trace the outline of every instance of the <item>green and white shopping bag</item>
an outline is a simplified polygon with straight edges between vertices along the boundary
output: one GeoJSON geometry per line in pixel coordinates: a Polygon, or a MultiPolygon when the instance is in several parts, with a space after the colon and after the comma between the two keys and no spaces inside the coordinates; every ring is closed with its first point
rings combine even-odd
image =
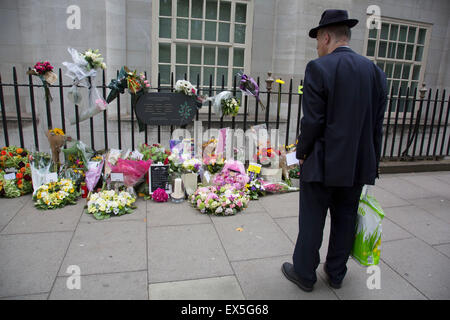
{"type": "Polygon", "coordinates": [[[351,254],[356,261],[365,266],[375,265],[379,264],[382,227],[381,222],[384,217],[384,213],[380,205],[376,199],[368,194],[368,186],[364,186],[360,198],[357,217],[355,239],[351,254]]]}

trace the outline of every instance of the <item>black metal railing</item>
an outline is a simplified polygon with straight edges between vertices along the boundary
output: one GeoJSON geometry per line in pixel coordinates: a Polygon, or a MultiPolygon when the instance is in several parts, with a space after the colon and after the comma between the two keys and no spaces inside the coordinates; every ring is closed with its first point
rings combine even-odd
{"type": "MultiPolygon", "coordinates": [[[[384,125],[384,132],[382,148],[382,160],[398,160],[439,159],[449,155],[450,138],[447,132],[449,117],[449,99],[445,90],[441,91],[429,89],[426,98],[422,91],[419,98],[417,88],[412,92],[407,88],[399,88],[397,92],[390,91],[384,125]]],[[[38,113],[35,95],[35,88],[43,88],[42,84],[34,83],[32,75],[28,75],[28,83],[19,83],[16,68],[13,67],[12,73],[13,83],[3,82],[0,73],[0,102],[2,121],[2,131],[5,145],[10,145],[11,132],[7,129],[14,127],[12,134],[18,135],[18,144],[23,147],[31,146],[38,151],[41,146],[38,131],[41,118],[46,122],[47,128],[60,127],[65,132],[73,130],[77,139],[81,139],[81,128],[79,118],[79,106],[71,102],[70,107],[65,95],[72,84],[64,84],[61,69],[58,70],[58,83],[50,86],[58,98],[51,102],[45,99],[44,115],[38,113]],[[20,99],[25,96],[29,101],[32,129],[25,137],[23,115],[27,113],[20,99]],[[10,106],[9,110],[14,110],[8,116],[5,101],[4,88],[12,88],[12,93],[14,106],[10,106]],[[66,125],[66,119],[73,111],[75,115],[75,128],[66,125]],[[59,110],[60,116],[58,121],[54,116],[59,110]]],[[[228,119],[213,117],[212,104],[205,106],[206,112],[197,112],[196,119],[206,120],[208,129],[212,128],[214,124],[220,128],[231,124],[232,129],[240,128],[246,131],[250,126],[265,123],[269,129],[279,129],[284,128],[285,136],[280,138],[280,142],[287,145],[295,142],[300,130],[302,95],[292,88],[303,84],[303,80],[296,84],[291,78],[287,83],[288,91],[280,83],[275,90],[260,91],[260,98],[264,100],[265,110],[261,109],[256,99],[242,96],[241,107],[243,112],[228,119]],[[270,110],[273,105],[277,109],[270,110]]],[[[94,149],[98,143],[95,132],[103,132],[102,148],[114,147],[122,149],[124,139],[130,139],[132,148],[141,143],[149,143],[149,134],[150,126],[145,126],[143,135],[136,133],[135,127],[136,121],[132,107],[126,120],[123,113],[123,99],[128,99],[130,95],[119,95],[115,101],[117,108],[114,112],[110,109],[102,112],[103,122],[98,115],[87,120],[89,130],[83,131],[84,135],[88,134],[90,145],[94,149]],[[108,119],[108,112],[118,114],[114,120],[108,119]],[[112,141],[111,136],[113,130],[117,137],[117,141],[112,141]],[[130,129],[124,128],[124,122],[131,123],[130,129]]],[[[225,80],[223,75],[221,85],[213,87],[213,78],[209,77],[209,85],[201,87],[199,74],[195,83],[200,93],[210,96],[225,89],[225,80]]],[[[174,75],[172,72],[169,85],[162,85],[158,74],[157,86],[151,89],[158,92],[174,90],[174,75]]],[[[107,87],[104,69],[101,75],[101,85],[97,86],[105,99],[107,95],[107,87]]],[[[161,143],[163,127],[157,125],[154,142],[161,143]]],[[[240,93],[235,75],[231,90],[235,96],[240,93]]],[[[171,126],[165,130],[172,133],[177,127],[171,126]]],[[[259,77],[256,80],[261,89],[261,82],[259,77]]]]}

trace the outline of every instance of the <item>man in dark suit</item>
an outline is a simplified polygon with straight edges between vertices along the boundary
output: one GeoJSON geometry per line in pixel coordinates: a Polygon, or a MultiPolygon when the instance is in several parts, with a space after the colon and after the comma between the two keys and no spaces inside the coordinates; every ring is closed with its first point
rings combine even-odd
{"type": "Polygon", "coordinates": [[[319,58],[309,62],[305,72],[303,103],[303,117],[301,121],[301,133],[298,139],[297,156],[300,162],[300,197],[299,232],[293,256],[293,265],[287,262],[283,264],[282,271],[285,276],[305,291],[312,291],[314,283],[317,281],[316,270],[320,262],[319,250],[322,244],[323,230],[328,209],[330,210],[331,226],[328,250],[324,268],[330,286],[339,289],[347,270],[346,265],[353,245],[359,199],[364,184],[373,185],[377,177],[381,150],[382,126],[387,99],[386,76],[372,61],[352,51],[348,45],[351,35],[351,28],[357,24],[357,20],[349,19],[346,10],[326,10],[322,15],[319,26],[310,30],[309,36],[317,39],[317,49],[319,58]]]}

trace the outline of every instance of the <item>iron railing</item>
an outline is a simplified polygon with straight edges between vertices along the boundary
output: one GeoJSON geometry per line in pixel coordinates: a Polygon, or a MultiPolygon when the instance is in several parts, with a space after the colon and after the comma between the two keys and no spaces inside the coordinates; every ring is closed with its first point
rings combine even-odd
{"type": "MultiPolygon", "coordinates": [[[[398,92],[390,92],[384,123],[384,130],[382,150],[382,160],[399,160],[440,159],[449,155],[450,138],[447,132],[449,117],[449,99],[445,90],[441,91],[429,89],[426,98],[422,91],[419,98],[417,88],[411,93],[409,88],[399,88],[398,92]]],[[[250,126],[263,123],[269,128],[277,128],[284,127],[285,136],[279,139],[287,145],[294,142],[299,133],[300,127],[302,96],[294,89],[294,81],[291,78],[288,82],[288,90],[284,91],[280,83],[274,92],[270,86],[266,86],[267,91],[260,91],[260,96],[265,102],[265,110],[260,109],[259,103],[254,99],[243,95],[241,107],[244,111],[231,119],[231,129],[242,128],[245,132],[250,126]],[[251,102],[255,106],[251,115],[250,110],[251,102]]],[[[16,127],[20,146],[25,148],[25,141],[36,150],[41,149],[38,131],[40,118],[36,107],[35,88],[43,88],[42,84],[33,83],[33,77],[29,74],[27,83],[19,83],[16,68],[13,67],[12,73],[13,83],[4,83],[0,74],[0,102],[4,142],[6,146],[10,145],[10,134],[8,127],[16,127]],[[23,120],[24,108],[21,99],[24,95],[24,88],[31,110],[32,133],[24,136],[23,120]],[[15,107],[12,118],[8,120],[5,102],[4,88],[12,87],[15,107]]],[[[95,132],[103,131],[103,148],[115,147],[122,150],[123,139],[131,138],[131,146],[134,150],[136,145],[144,142],[149,144],[149,126],[145,126],[143,140],[139,141],[140,134],[136,134],[135,125],[136,121],[132,107],[129,113],[129,119],[124,119],[121,110],[121,101],[130,95],[119,95],[116,100],[117,118],[113,121],[107,118],[111,109],[103,111],[102,121],[92,118],[88,119],[90,145],[94,150],[96,145],[95,132]],[[114,129],[117,134],[117,141],[113,141],[109,135],[114,129]],[[124,129],[124,121],[132,123],[129,129],[124,129]]],[[[65,132],[69,128],[66,122],[68,111],[68,104],[64,94],[73,84],[63,84],[62,70],[58,69],[58,83],[49,87],[58,92],[58,97],[53,100],[52,105],[46,98],[44,110],[47,128],[60,127],[65,132]],[[59,111],[60,117],[58,122],[52,114],[55,111],[59,111]]],[[[205,113],[197,112],[196,119],[206,118],[208,130],[215,124],[221,128],[230,123],[228,119],[213,117],[212,106],[210,102],[205,113]]],[[[201,87],[199,74],[196,83],[200,94],[212,95],[225,89],[223,76],[221,86],[213,88],[211,75],[208,86],[201,87]]],[[[170,85],[161,85],[159,74],[157,86],[151,89],[160,92],[174,90],[174,76],[172,72],[170,85]]],[[[78,105],[73,105],[75,116],[75,133],[78,141],[81,137],[78,105]]],[[[107,95],[107,87],[104,69],[101,78],[101,85],[97,86],[105,99],[107,95]]],[[[156,141],[161,144],[163,127],[157,126],[156,141]]],[[[231,90],[235,95],[239,93],[235,76],[231,90]]],[[[170,134],[177,128],[170,125],[170,134]]],[[[304,81],[299,81],[295,86],[302,85],[304,81]]],[[[255,81],[261,86],[259,76],[255,81]]]]}

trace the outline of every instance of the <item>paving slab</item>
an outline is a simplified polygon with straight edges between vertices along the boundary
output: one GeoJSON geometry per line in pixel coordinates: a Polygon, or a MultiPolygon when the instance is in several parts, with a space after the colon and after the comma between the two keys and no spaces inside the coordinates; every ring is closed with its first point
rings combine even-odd
{"type": "Polygon", "coordinates": [[[79,266],[83,275],[130,271],[141,271],[147,269],[146,252],[146,225],[145,221],[112,221],[101,223],[81,223],[78,225],[59,274],[61,276],[65,276],[68,266],[73,265],[79,266]]]}
{"type": "Polygon", "coordinates": [[[439,173],[439,174],[434,177],[448,184],[450,184],[450,173],[440,172],[439,173]]]}
{"type": "Polygon", "coordinates": [[[288,193],[282,194],[273,195],[275,194],[270,194],[258,200],[265,209],[268,214],[274,218],[284,217],[297,216],[298,218],[299,210],[299,192],[292,192],[288,193]]]}
{"type": "Polygon", "coordinates": [[[9,297],[49,292],[65,254],[72,234],[71,232],[57,232],[53,233],[45,233],[10,235],[0,235],[0,297],[9,297]]]}
{"type": "Polygon", "coordinates": [[[28,201],[19,211],[1,233],[6,234],[32,233],[43,232],[68,231],[74,231],[80,219],[83,209],[84,204],[82,201],[78,201],[75,205],[66,206],[62,208],[50,210],[39,210],[34,207],[34,201],[28,201]]]}
{"type": "Polygon", "coordinates": [[[31,195],[27,195],[16,198],[0,198],[0,232],[7,225],[22,207],[27,203],[31,201],[31,195]]]}
{"type": "Polygon", "coordinates": [[[403,177],[403,179],[413,184],[432,192],[435,196],[439,195],[440,197],[447,198],[447,200],[450,200],[450,184],[444,182],[438,179],[434,176],[428,176],[430,175],[425,176],[421,175],[422,176],[417,176],[403,177]]]}
{"type": "Polygon", "coordinates": [[[294,245],[279,226],[273,220],[268,214],[263,213],[256,214],[214,217],[212,219],[230,261],[242,260],[290,254],[293,252],[294,245]]]}
{"type": "Polygon", "coordinates": [[[385,216],[381,223],[382,229],[382,237],[381,239],[382,243],[386,241],[391,241],[410,238],[414,237],[414,235],[409,232],[398,225],[394,222],[390,220],[389,216],[385,216]]]}
{"type": "Polygon", "coordinates": [[[246,298],[250,300],[311,300],[315,299],[330,300],[337,300],[336,296],[319,276],[312,292],[304,292],[297,286],[286,278],[281,271],[281,267],[284,262],[292,262],[292,256],[281,256],[275,257],[242,261],[232,262],[232,265],[246,298]]]}
{"type": "Polygon", "coordinates": [[[441,244],[450,242],[450,224],[447,223],[435,217],[431,214],[424,210],[415,206],[409,206],[405,207],[394,207],[386,209],[386,215],[389,216],[389,220],[394,222],[410,233],[432,245],[435,244],[441,244]]]}
{"type": "Polygon", "coordinates": [[[438,198],[419,199],[411,200],[409,201],[417,207],[421,208],[436,217],[450,224],[450,200],[442,197],[436,197],[438,198]]]}
{"type": "Polygon", "coordinates": [[[116,273],[96,275],[89,275],[83,276],[81,273],[80,284],[80,289],[69,289],[67,285],[68,277],[57,277],[55,284],[49,296],[49,300],[148,300],[147,277],[147,271],[141,271],[139,272],[134,272],[116,273]]]}
{"type": "Polygon", "coordinates": [[[196,279],[229,275],[233,274],[232,270],[222,245],[213,225],[211,224],[195,224],[197,225],[153,227],[148,229],[148,270],[149,274],[148,278],[150,283],[196,279]]]}
{"type": "Polygon", "coordinates": [[[152,227],[176,225],[198,224],[207,223],[211,223],[210,217],[191,207],[187,201],[178,204],[173,202],[163,203],[157,203],[150,200],[147,205],[147,226],[152,227]]]}
{"type": "Polygon", "coordinates": [[[84,209],[80,222],[97,222],[101,223],[115,221],[113,222],[121,221],[146,220],[146,201],[142,198],[138,198],[135,203],[137,208],[132,211],[134,212],[120,216],[112,216],[111,218],[103,220],[97,220],[93,215],[88,213],[84,209]]]}
{"type": "Polygon", "coordinates": [[[405,180],[400,177],[394,177],[390,176],[388,177],[383,177],[376,181],[376,185],[398,197],[405,200],[426,198],[435,197],[436,194],[420,186],[413,184],[409,181],[405,180]]]}
{"type": "Polygon", "coordinates": [[[376,186],[370,186],[369,189],[369,194],[373,196],[377,199],[383,209],[384,208],[399,206],[406,206],[411,204],[406,200],[402,199],[391,192],[385,190],[375,185],[376,186]]]}
{"type": "Polygon", "coordinates": [[[244,296],[237,280],[235,276],[223,276],[225,277],[220,277],[192,280],[180,281],[161,283],[149,284],[149,299],[152,300],[243,300],[244,296]]]}
{"type": "Polygon", "coordinates": [[[440,245],[436,245],[432,247],[434,248],[445,255],[449,258],[450,258],[450,244],[444,244],[440,245]]]}
{"type": "Polygon", "coordinates": [[[381,257],[384,262],[392,269],[401,276],[429,299],[450,299],[450,259],[435,249],[419,239],[412,238],[384,243],[382,246],[381,257]]]}
{"type": "MultiPolygon", "coordinates": [[[[368,268],[360,265],[352,259],[349,259],[347,266],[348,270],[340,289],[332,289],[340,300],[420,300],[428,299],[416,289],[407,281],[390,268],[382,261],[379,263],[380,287],[369,289],[367,282],[371,282],[371,276],[375,276],[374,271],[369,270],[370,273],[367,272],[368,268]]],[[[327,279],[322,266],[317,271],[318,275],[325,281],[327,279]]]]}

